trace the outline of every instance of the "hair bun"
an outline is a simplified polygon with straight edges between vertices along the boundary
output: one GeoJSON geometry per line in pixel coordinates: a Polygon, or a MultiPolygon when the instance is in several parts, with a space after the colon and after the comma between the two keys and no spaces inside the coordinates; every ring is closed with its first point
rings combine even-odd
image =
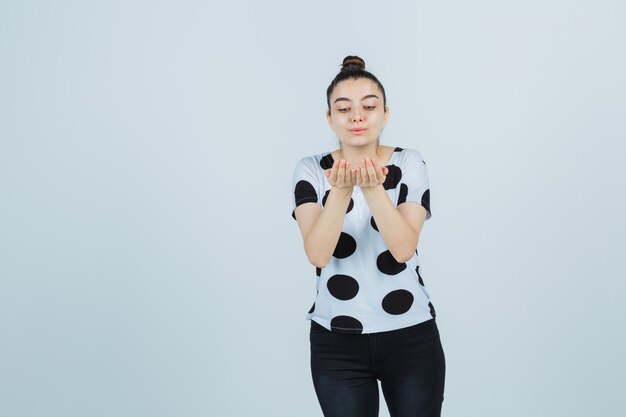
{"type": "Polygon", "coordinates": [[[365,63],[363,59],[357,56],[346,56],[343,61],[342,66],[342,71],[347,69],[351,67],[355,67],[359,69],[364,70],[365,68],[365,63]]]}

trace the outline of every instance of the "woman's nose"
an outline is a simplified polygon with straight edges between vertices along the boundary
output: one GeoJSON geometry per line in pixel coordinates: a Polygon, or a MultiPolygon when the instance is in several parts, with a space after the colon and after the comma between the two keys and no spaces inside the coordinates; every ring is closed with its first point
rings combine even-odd
{"type": "Polygon", "coordinates": [[[353,121],[358,121],[362,120],[362,116],[360,111],[358,109],[355,109],[354,113],[353,111],[353,121]]]}

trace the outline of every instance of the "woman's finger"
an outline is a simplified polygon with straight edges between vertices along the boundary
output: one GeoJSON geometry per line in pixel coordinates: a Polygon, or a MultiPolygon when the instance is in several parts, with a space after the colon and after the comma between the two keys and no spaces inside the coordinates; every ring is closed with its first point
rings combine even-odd
{"type": "Polygon", "coordinates": [[[375,169],[373,165],[372,160],[371,158],[367,158],[366,165],[367,173],[369,180],[368,180],[370,185],[374,185],[377,181],[377,177],[375,169]]]}
{"type": "Polygon", "coordinates": [[[372,160],[373,165],[376,175],[376,184],[382,184],[385,180],[385,176],[383,168],[386,168],[384,167],[380,167],[380,165],[374,160],[372,160]]]}
{"type": "Polygon", "coordinates": [[[367,160],[363,158],[362,163],[362,167],[360,167],[361,182],[361,186],[363,187],[368,186],[369,176],[367,169],[367,160]]]}
{"type": "Polygon", "coordinates": [[[337,184],[338,186],[342,186],[344,185],[345,173],[345,162],[344,160],[340,160],[338,169],[337,180],[337,184]]]}
{"type": "Polygon", "coordinates": [[[355,175],[356,173],[355,180],[355,185],[361,187],[363,183],[362,173],[362,169],[361,167],[357,167],[356,170],[355,175]]]}
{"type": "Polygon", "coordinates": [[[336,184],[337,179],[338,161],[334,161],[332,166],[330,170],[330,173],[328,179],[330,185],[333,186],[336,184]]]}

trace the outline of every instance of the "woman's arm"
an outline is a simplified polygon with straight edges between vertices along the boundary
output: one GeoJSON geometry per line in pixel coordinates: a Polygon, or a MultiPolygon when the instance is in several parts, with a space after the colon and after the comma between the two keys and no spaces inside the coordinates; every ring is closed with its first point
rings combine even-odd
{"type": "Polygon", "coordinates": [[[310,262],[317,267],[322,268],[327,265],[336,247],[342,228],[347,208],[349,204],[352,193],[352,189],[340,189],[332,187],[323,209],[316,203],[306,203],[297,207],[295,213],[303,239],[305,252],[310,262]]]}
{"type": "Polygon", "coordinates": [[[380,167],[376,161],[367,157],[363,162],[364,167],[359,169],[356,176],[356,184],[360,186],[378,229],[390,252],[396,261],[400,263],[408,261],[415,253],[419,240],[419,236],[426,217],[426,208],[415,202],[404,202],[396,208],[382,185],[385,181],[386,171],[385,167],[380,167]]]}
{"type": "Polygon", "coordinates": [[[326,172],[331,188],[323,209],[316,203],[307,203],[299,205],[295,210],[295,214],[303,239],[305,252],[310,262],[318,268],[322,268],[327,265],[335,250],[341,231],[346,213],[352,194],[355,179],[351,171],[349,162],[341,160],[334,163],[332,168],[326,172]]]}
{"type": "Polygon", "coordinates": [[[381,184],[377,186],[369,188],[362,188],[363,194],[373,216],[377,227],[390,252],[396,261],[400,263],[408,261],[415,253],[419,240],[419,236],[426,217],[426,208],[415,202],[407,202],[402,204],[396,208],[381,184]]]}

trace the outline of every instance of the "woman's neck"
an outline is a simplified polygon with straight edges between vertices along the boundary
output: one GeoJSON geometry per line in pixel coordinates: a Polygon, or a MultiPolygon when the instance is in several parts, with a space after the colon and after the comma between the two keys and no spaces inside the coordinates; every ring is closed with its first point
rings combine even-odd
{"type": "Polygon", "coordinates": [[[362,160],[367,157],[371,158],[377,161],[379,165],[384,166],[388,160],[387,153],[383,146],[375,145],[374,147],[364,148],[341,147],[337,152],[337,160],[342,159],[350,161],[352,167],[362,166],[362,160]]]}

